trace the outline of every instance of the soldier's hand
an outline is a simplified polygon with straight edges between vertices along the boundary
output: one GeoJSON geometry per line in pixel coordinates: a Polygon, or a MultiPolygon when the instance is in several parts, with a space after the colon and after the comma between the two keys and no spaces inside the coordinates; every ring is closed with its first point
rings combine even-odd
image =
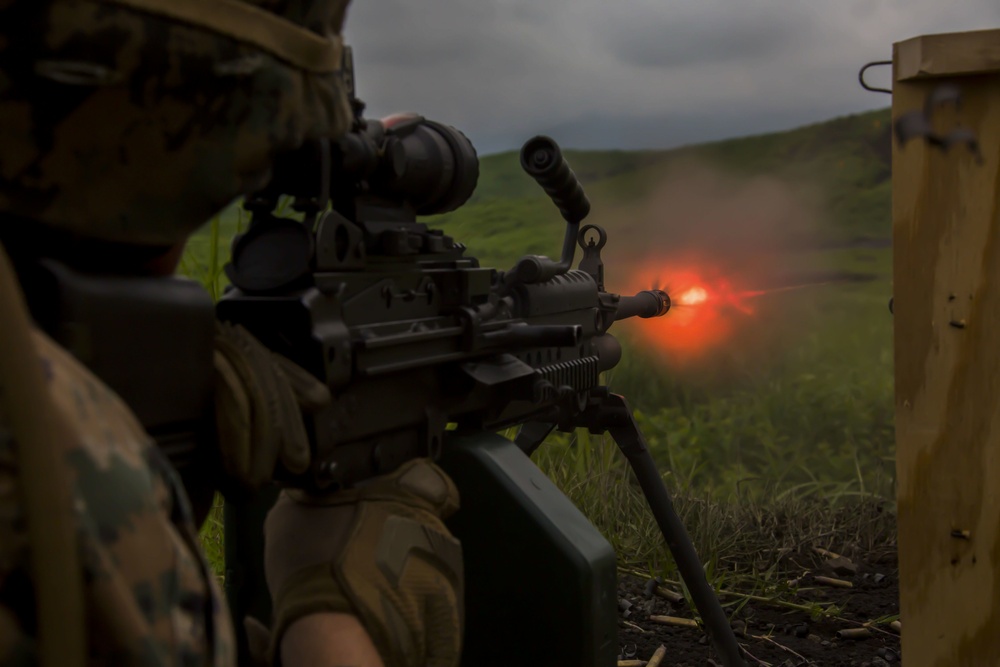
{"type": "Polygon", "coordinates": [[[331,398],[328,388],[309,373],[286,358],[270,351],[241,326],[227,323],[217,323],[214,359],[216,382],[215,404],[218,439],[223,466],[228,474],[248,487],[256,488],[270,481],[279,460],[291,473],[302,473],[308,469],[311,455],[308,438],[303,425],[302,412],[318,410],[328,404],[331,398]]]}
{"type": "Polygon", "coordinates": [[[276,651],[286,630],[297,620],[318,613],[348,613],[359,617],[387,667],[457,667],[460,659],[463,621],[463,578],[461,545],[448,531],[442,520],[458,509],[458,492],[452,480],[437,466],[427,460],[416,460],[359,488],[316,499],[293,491],[284,491],[265,522],[265,572],[275,611],[270,651],[276,651]]]}

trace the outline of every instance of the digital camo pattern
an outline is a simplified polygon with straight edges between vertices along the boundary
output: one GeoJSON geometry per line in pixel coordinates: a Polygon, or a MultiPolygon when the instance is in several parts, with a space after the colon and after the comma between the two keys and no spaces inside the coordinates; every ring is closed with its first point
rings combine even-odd
{"type": "MultiPolygon", "coordinates": [[[[31,221],[109,241],[173,246],[236,197],[264,184],[274,152],[297,147],[304,139],[342,134],[352,117],[340,74],[308,75],[260,51],[208,31],[95,0],[0,0],[0,211],[31,221]]],[[[252,2],[325,36],[341,32],[348,0],[256,0],[252,2]]]]}
{"type": "MultiPolygon", "coordinates": [[[[78,518],[78,543],[83,567],[91,666],[216,667],[235,665],[233,632],[222,595],[200,551],[186,497],[174,472],[121,400],[65,351],[36,330],[35,341],[56,406],[64,413],[80,440],[65,445],[65,462],[74,481],[75,510],[78,518]]],[[[0,667],[34,665],[34,607],[23,514],[19,505],[16,446],[0,414],[0,667]]]]}

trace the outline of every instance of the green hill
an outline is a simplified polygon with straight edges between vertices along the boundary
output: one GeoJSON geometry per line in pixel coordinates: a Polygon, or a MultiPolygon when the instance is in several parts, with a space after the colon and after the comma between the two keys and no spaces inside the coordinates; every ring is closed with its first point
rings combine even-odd
{"type": "MultiPolygon", "coordinates": [[[[734,338],[705,361],[688,368],[652,355],[628,341],[647,321],[625,322],[615,330],[629,349],[608,382],[641,409],[647,436],[662,463],[692,484],[729,492],[737,481],[751,477],[775,488],[825,494],[889,492],[893,478],[892,397],[892,320],[886,305],[891,294],[890,205],[891,131],[889,109],[835,119],[787,131],[661,151],[566,151],[565,157],[585,187],[593,209],[588,221],[606,225],[617,258],[608,264],[609,289],[631,260],[628,253],[670,248],[709,227],[714,235],[699,238],[710,249],[750,253],[762,234],[787,249],[780,258],[788,271],[829,269],[867,272],[874,280],[819,287],[756,300],[754,317],[733,315],[734,338]],[[663,190],[669,194],[652,215],[644,207],[663,190]],[[710,188],[697,179],[685,181],[691,173],[712,173],[710,188]],[[760,220],[771,217],[777,221],[767,228],[760,220]]],[[[516,151],[483,157],[478,190],[462,209],[427,220],[466,244],[483,265],[507,269],[522,253],[557,255],[565,226],[553,204],[521,169],[516,151]]],[[[191,239],[182,270],[210,284],[228,254],[228,243],[240,223],[234,205],[208,227],[191,239]]]]}
{"type": "MultiPolygon", "coordinates": [[[[604,378],[612,389],[629,397],[652,451],[676,495],[675,502],[714,583],[730,588],[749,577],[755,592],[789,579],[785,556],[810,543],[843,552],[872,548],[891,538],[894,480],[892,319],[886,306],[891,293],[891,135],[888,109],[840,118],[783,132],[661,151],[565,151],[566,159],[583,184],[593,207],[588,220],[608,228],[607,276],[610,290],[641,253],[669,252],[686,243],[725,259],[733,270],[768,268],[792,276],[817,269],[868,273],[872,280],[819,285],[753,299],[753,313],[727,312],[731,336],[694,364],[681,354],[661,355],[636,340],[647,327],[671,325],[679,307],[660,320],[623,321],[613,329],[625,347],[622,363],[604,378]],[[849,504],[874,498],[878,504],[849,504]]],[[[461,210],[427,220],[466,244],[483,265],[507,269],[522,253],[557,255],[565,227],[554,205],[520,168],[517,151],[482,158],[478,190],[461,210]]],[[[671,576],[661,538],[609,438],[554,435],[533,458],[615,546],[620,563],[649,563],[671,576]]],[[[218,292],[231,237],[246,220],[234,204],[191,239],[181,269],[218,292]]],[[[218,562],[220,539],[217,524],[204,535],[218,562]]]]}
{"type": "MultiPolygon", "coordinates": [[[[595,216],[600,216],[602,209],[619,207],[647,196],[671,171],[691,162],[706,165],[737,177],[771,175],[819,189],[820,206],[826,213],[822,228],[810,235],[817,241],[832,243],[875,239],[888,240],[891,232],[890,213],[891,131],[889,109],[830,120],[781,133],[748,137],[663,151],[565,151],[565,157],[586,190],[595,216]]],[[[557,211],[539,188],[520,168],[517,151],[483,157],[479,185],[471,200],[458,211],[429,219],[470,246],[470,251],[488,265],[507,266],[523,253],[555,254],[564,229],[557,211]]],[[[601,222],[613,232],[617,221],[601,217],[601,222]]]]}
{"type": "MultiPolygon", "coordinates": [[[[833,119],[780,133],[747,137],[662,151],[565,151],[565,156],[590,198],[595,216],[600,216],[602,209],[615,208],[640,200],[677,165],[695,162],[712,166],[738,177],[768,174],[820,188],[821,207],[828,213],[817,239],[833,243],[864,239],[888,239],[890,235],[890,188],[891,136],[889,109],[833,119]]],[[[524,253],[556,254],[564,230],[558,213],[539,188],[520,168],[517,151],[481,157],[479,184],[469,202],[456,212],[427,219],[467,244],[484,264],[505,266],[524,253]]],[[[219,223],[223,238],[228,240],[238,227],[239,209],[235,204],[222,213],[219,223]]],[[[202,257],[211,232],[207,226],[192,240],[192,247],[202,257]]],[[[600,220],[614,230],[615,220],[600,220]]],[[[222,246],[219,253],[227,253],[228,247],[222,246]]]]}

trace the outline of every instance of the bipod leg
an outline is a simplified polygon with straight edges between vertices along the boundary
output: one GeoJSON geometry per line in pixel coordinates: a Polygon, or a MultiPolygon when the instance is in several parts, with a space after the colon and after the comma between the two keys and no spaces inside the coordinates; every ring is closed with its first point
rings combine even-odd
{"type": "Polygon", "coordinates": [[[683,580],[691,594],[694,603],[703,620],[710,639],[717,653],[727,667],[745,667],[742,652],[719,600],[706,578],[702,565],[684,525],[675,510],[669,494],[626,400],[621,395],[609,394],[603,403],[598,421],[610,434],[630,464],[642,489],[654,517],[665,539],[683,580]]]}
{"type": "Polygon", "coordinates": [[[556,427],[556,423],[538,422],[527,422],[520,427],[514,442],[522,451],[530,457],[533,453],[556,427]]]}

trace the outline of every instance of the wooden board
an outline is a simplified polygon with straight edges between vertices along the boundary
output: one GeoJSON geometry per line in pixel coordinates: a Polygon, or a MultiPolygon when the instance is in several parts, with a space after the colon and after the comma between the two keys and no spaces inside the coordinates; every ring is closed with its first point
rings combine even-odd
{"type": "Polygon", "coordinates": [[[1000,72],[1000,29],[920,36],[896,44],[894,49],[896,57],[895,81],[906,81],[920,78],[947,77],[993,73],[1000,72]]]}
{"type": "MultiPolygon", "coordinates": [[[[942,130],[958,123],[971,127],[980,141],[985,162],[980,165],[964,147],[953,147],[947,154],[918,140],[893,148],[894,299],[898,516],[902,635],[902,664],[912,667],[1000,665],[1000,73],[949,77],[932,59],[937,78],[913,78],[904,43],[895,49],[893,116],[922,107],[929,91],[944,82],[959,85],[965,97],[960,111],[942,114],[935,122],[942,130]]],[[[960,36],[935,41],[961,74],[965,72],[974,54],[963,54],[960,36]]]]}

